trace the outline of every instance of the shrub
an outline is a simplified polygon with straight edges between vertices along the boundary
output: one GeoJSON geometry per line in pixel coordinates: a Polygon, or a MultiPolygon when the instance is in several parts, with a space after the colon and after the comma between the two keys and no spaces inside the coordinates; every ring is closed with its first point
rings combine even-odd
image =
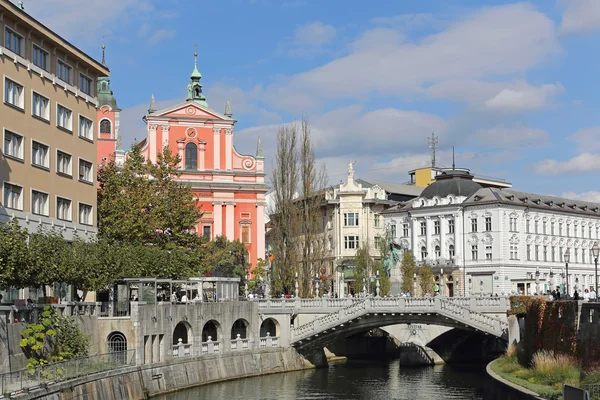
{"type": "Polygon", "coordinates": [[[552,351],[540,350],[533,355],[532,364],[532,371],[539,382],[549,386],[553,386],[557,384],[563,384],[565,383],[578,385],[580,377],[580,369],[575,359],[566,355],[560,354],[556,354],[552,351]]]}
{"type": "Polygon", "coordinates": [[[512,358],[516,357],[517,353],[517,346],[514,344],[510,344],[507,348],[505,354],[506,357],[508,358],[512,358]]]}

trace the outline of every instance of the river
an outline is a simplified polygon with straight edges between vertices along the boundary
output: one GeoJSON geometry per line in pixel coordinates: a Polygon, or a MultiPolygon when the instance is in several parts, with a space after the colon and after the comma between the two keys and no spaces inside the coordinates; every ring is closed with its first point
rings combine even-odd
{"type": "Polygon", "coordinates": [[[213,384],[157,397],[156,400],[191,400],[204,399],[247,400],[314,399],[425,400],[480,400],[517,399],[521,396],[516,397],[500,394],[501,388],[486,375],[484,366],[461,366],[449,365],[420,368],[401,368],[398,360],[381,362],[358,362],[336,363],[325,369],[316,369],[255,377],[213,384]]]}

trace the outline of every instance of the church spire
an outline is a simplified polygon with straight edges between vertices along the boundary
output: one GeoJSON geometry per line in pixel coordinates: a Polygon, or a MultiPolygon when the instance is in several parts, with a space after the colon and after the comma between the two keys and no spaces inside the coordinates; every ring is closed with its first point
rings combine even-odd
{"type": "Polygon", "coordinates": [[[152,94],[148,111],[148,114],[152,114],[152,113],[156,112],[156,107],[154,94],[152,94]]]}
{"type": "Polygon", "coordinates": [[[101,64],[106,67],[107,67],[105,60],[105,49],[106,47],[104,43],[102,45],[102,60],[101,64]]]}
{"type": "Polygon", "coordinates": [[[230,118],[232,117],[231,107],[230,102],[229,100],[226,100],[225,110],[224,115],[230,118]]]}
{"type": "MultiPolygon", "coordinates": [[[[202,76],[197,67],[197,58],[198,54],[196,50],[194,53],[194,69],[190,77],[190,82],[187,87],[188,91],[187,101],[194,101],[203,106],[208,107],[205,97],[202,92],[202,85],[200,82],[202,76]]],[[[194,46],[197,47],[197,45],[194,46]]]]}
{"type": "Polygon", "coordinates": [[[260,136],[258,136],[257,144],[256,157],[259,158],[264,158],[263,153],[262,144],[260,136]]]}

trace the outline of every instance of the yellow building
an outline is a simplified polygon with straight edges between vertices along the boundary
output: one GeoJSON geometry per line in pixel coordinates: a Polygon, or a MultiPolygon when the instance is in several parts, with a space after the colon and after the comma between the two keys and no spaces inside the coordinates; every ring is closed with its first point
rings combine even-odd
{"type": "MultiPolygon", "coordinates": [[[[423,188],[428,186],[435,181],[435,177],[440,174],[444,168],[427,166],[409,171],[408,173],[410,178],[408,184],[423,188]]],[[[478,183],[484,187],[503,188],[511,188],[512,184],[502,179],[475,175],[473,181],[478,183]]]]}
{"type": "Polygon", "coordinates": [[[3,100],[0,104],[0,133],[4,139],[0,155],[0,183],[2,190],[0,201],[0,223],[16,217],[22,225],[34,231],[39,227],[58,228],[68,241],[75,235],[85,238],[91,237],[96,231],[96,130],[96,86],[98,76],[109,76],[108,68],[74,46],[25,12],[22,8],[6,0],[0,0],[0,73],[3,100]]]}

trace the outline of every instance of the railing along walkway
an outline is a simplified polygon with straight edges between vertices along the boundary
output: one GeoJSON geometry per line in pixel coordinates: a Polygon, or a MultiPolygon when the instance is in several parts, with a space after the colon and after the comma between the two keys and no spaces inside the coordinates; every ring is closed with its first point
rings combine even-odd
{"type": "Polygon", "coordinates": [[[453,320],[459,323],[502,338],[508,329],[508,324],[500,320],[470,309],[443,297],[431,297],[419,298],[401,297],[399,298],[369,298],[361,299],[346,307],[296,327],[292,332],[291,344],[296,344],[313,336],[338,327],[360,317],[370,314],[436,314],[453,320]]]}

